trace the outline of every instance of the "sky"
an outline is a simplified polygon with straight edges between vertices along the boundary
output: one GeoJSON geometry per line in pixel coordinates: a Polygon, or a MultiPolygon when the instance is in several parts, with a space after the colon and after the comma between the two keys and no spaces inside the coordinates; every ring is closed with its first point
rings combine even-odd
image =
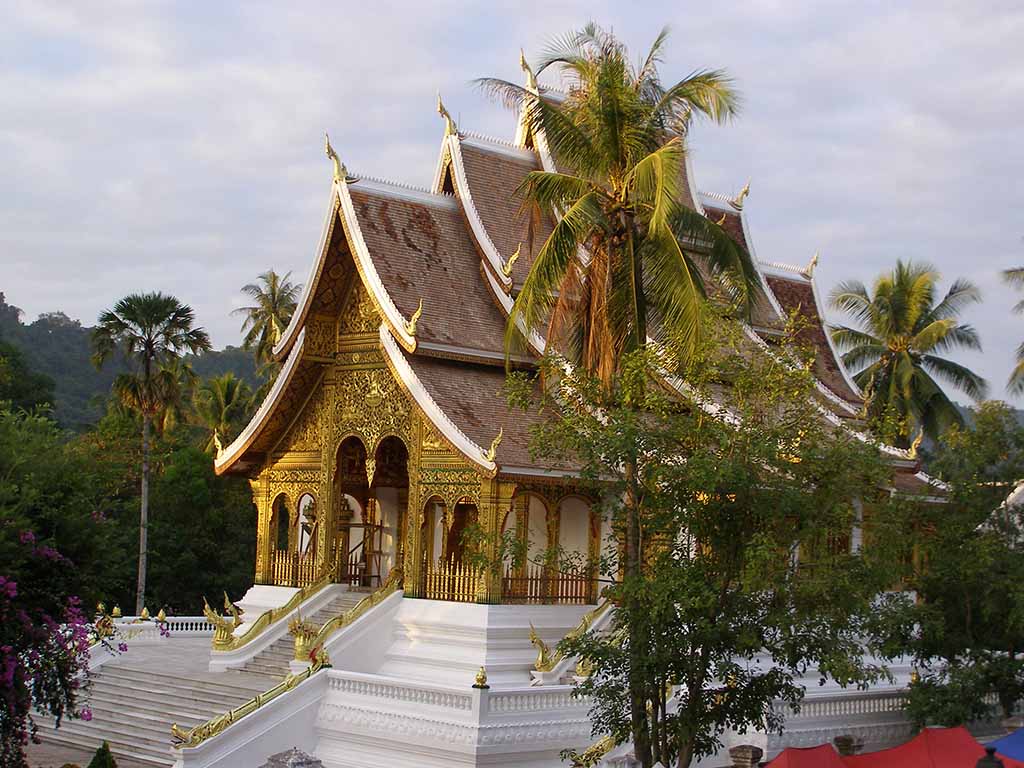
{"type": "Polygon", "coordinates": [[[57,309],[87,324],[127,292],[168,291],[193,306],[217,347],[239,343],[240,287],[271,267],[304,281],[312,263],[330,187],[331,167],[323,152],[324,130],[352,173],[428,186],[444,128],[434,109],[438,91],[461,128],[511,139],[515,119],[473,87],[472,78],[492,75],[520,81],[519,50],[535,57],[551,38],[593,20],[614,31],[639,55],[665,24],[673,30],[661,72],[668,81],[700,68],[726,68],[744,96],[741,116],[728,126],[697,126],[690,144],[699,189],[732,194],[752,180],[746,209],[758,258],[802,265],[820,250],[817,278],[824,294],[842,279],[870,281],[899,258],[931,261],[948,284],[958,276],[975,281],[985,298],[964,315],[980,331],[985,351],[956,356],[991,380],[991,395],[1002,398],[1016,347],[1024,338],[1024,318],[1010,312],[1018,297],[1000,282],[1000,270],[1024,263],[1024,45],[1024,5],[1017,0],[943,0],[689,3],[683,2],[346,2],[60,2],[0,0],[0,290],[31,319],[57,309]]]}

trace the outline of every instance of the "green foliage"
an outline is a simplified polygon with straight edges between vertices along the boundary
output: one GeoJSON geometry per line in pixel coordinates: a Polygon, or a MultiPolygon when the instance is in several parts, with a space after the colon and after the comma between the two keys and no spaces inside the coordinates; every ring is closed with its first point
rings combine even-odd
{"type": "MultiPolygon", "coordinates": [[[[126,370],[124,362],[116,357],[98,372],[91,362],[91,334],[93,330],[59,312],[45,313],[32,323],[22,324],[21,310],[6,303],[0,292],[0,339],[18,349],[29,369],[52,380],[53,395],[49,398],[55,403],[55,417],[62,426],[80,432],[86,430],[100,420],[115,377],[126,370]]],[[[231,371],[252,386],[259,385],[252,356],[239,347],[228,347],[222,351],[211,351],[186,356],[185,360],[199,376],[208,377],[231,371]]],[[[41,380],[24,390],[29,393],[46,387],[41,380]]],[[[0,357],[8,356],[0,350],[0,357]]],[[[0,393],[0,401],[6,398],[0,393]]]]}
{"type": "Polygon", "coordinates": [[[18,348],[0,340],[0,402],[9,402],[13,408],[28,411],[52,408],[54,401],[54,382],[48,376],[32,371],[18,348]]]}
{"type": "Polygon", "coordinates": [[[617,740],[650,745],[641,762],[685,765],[716,750],[725,729],[780,728],[781,720],[770,705],[777,698],[796,706],[804,694],[801,677],[808,669],[846,685],[865,685],[885,672],[864,662],[862,641],[878,616],[873,600],[895,580],[887,526],[894,501],[876,491],[888,484],[891,470],[875,449],[825,422],[814,405],[815,387],[809,372],[750,352],[736,326],[705,317],[705,345],[681,368],[674,347],[628,354],[623,360],[620,379],[609,395],[603,383],[583,373],[562,371],[557,361],[548,361],[548,381],[559,380],[558,392],[535,401],[530,383],[512,379],[513,400],[544,409],[551,417],[535,430],[532,448],[542,459],[577,462],[584,485],[602,500],[601,510],[613,533],[597,566],[617,606],[611,631],[562,642],[562,651],[580,657],[593,671],[577,691],[591,696],[595,735],[608,732],[617,740]],[[859,499],[872,506],[873,546],[854,553],[848,545],[859,499]],[[673,370],[693,388],[688,403],[667,395],[651,380],[673,370]],[[630,573],[624,566],[629,550],[619,546],[631,525],[641,567],[630,573]],[[730,411],[711,413],[699,405],[724,398],[730,411]]]}
{"type": "Polygon", "coordinates": [[[257,364],[261,365],[272,361],[272,349],[281,339],[295,309],[302,285],[290,281],[291,272],[281,276],[272,269],[258,276],[259,283],[243,285],[242,292],[254,301],[252,305],[235,309],[233,314],[244,315],[242,330],[244,334],[243,347],[254,352],[257,364]]]}
{"type": "Polygon", "coordinates": [[[202,613],[203,595],[218,595],[225,589],[231,594],[239,594],[252,584],[255,562],[256,511],[248,484],[244,478],[215,476],[209,455],[194,446],[181,446],[171,453],[153,485],[149,578],[147,593],[151,598],[151,611],[163,607],[176,614],[195,615],[202,613]]]}
{"type": "Polygon", "coordinates": [[[942,299],[938,301],[937,288],[939,273],[929,264],[898,261],[893,271],[877,277],[871,294],[860,281],[849,281],[836,286],[831,295],[832,306],[850,315],[861,327],[836,326],[831,329],[832,339],[843,352],[843,363],[857,372],[853,378],[865,393],[867,416],[876,423],[896,415],[899,424],[898,443],[906,447],[918,430],[934,441],[950,426],[963,424],[961,414],[936,381],[941,379],[976,400],[984,396],[987,386],[983,378],[942,354],[958,349],[982,349],[974,327],[959,322],[958,315],[968,304],[980,301],[980,293],[972,283],[963,279],[956,280],[942,299]]]}
{"type": "Polygon", "coordinates": [[[215,451],[219,440],[225,445],[231,441],[244,426],[252,409],[253,395],[252,391],[246,383],[229,372],[219,376],[208,379],[197,389],[193,401],[193,406],[196,420],[204,429],[209,436],[204,447],[207,452],[215,451]]]}
{"type": "Polygon", "coordinates": [[[116,768],[117,765],[110,751],[109,745],[105,740],[95,753],[87,768],[116,768]]]}
{"type": "Polygon", "coordinates": [[[997,695],[1006,716],[1022,698],[1024,629],[1024,506],[1012,494],[1024,473],[1024,429],[1004,403],[987,402],[972,411],[972,425],[952,428],[942,439],[929,468],[950,485],[943,504],[921,504],[910,510],[905,525],[919,543],[904,584],[921,598],[916,604],[907,604],[898,625],[891,628],[890,654],[907,653],[927,672],[912,692],[911,710],[916,718],[949,724],[962,723],[979,714],[979,692],[997,695]]]}
{"type": "Polygon", "coordinates": [[[662,32],[637,67],[623,44],[610,33],[590,25],[553,42],[538,71],[557,66],[570,92],[560,105],[536,97],[531,90],[502,80],[484,78],[479,84],[511,105],[523,109],[530,125],[542,128],[560,172],[532,171],[518,190],[535,220],[543,217],[556,222],[551,235],[541,244],[512,311],[505,338],[509,347],[520,340],[521,329],[547,326],[547,343],[609,384],[623,352],[646,345],[649,320],[658,317],[660,330],[680,337],[691,351],[701,335],[700,312],[706,290],[702,274],[715,273],[718,287],[737,300],[752,302],[758,285],[757,273],[748,254],[725,231],[684,204],[685,137],[695,116],[723,122],[735,114],[738,100],[729,77],[721,71],[699,71],[672,85],[662,83],[658,69],[668,32],[662,32]],[[693,239],[706,244],[697,256],[687,244],[693,239]]]}
{"type": "MultiPolygon", "coordinates": [[[[1007,385],[1007,391],[1014,395],[1019,395],[1024,392],[1024,342],[1017,347],[1015,354],[1016,364],[1010,375],[1007,385]]],[[[1005,270],[1002,274],[1004,282],[1018,290],[1024,287],[1024,266],[1005,270]]],[[[1024,314],[1024,300],[1016,303],[1012,311],[1017,314],[1024,314]]]]}

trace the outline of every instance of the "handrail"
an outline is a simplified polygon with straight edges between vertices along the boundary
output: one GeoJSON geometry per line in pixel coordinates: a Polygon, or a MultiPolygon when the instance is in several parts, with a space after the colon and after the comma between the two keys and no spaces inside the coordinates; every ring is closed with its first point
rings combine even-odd
{"type": "Polygon", "coordinates": [[[272,624],[290,613],[303,602],[333,582],[337,564],[328,566],[320,580],[311,585],[301,588],[283,605],[277,608],[268,609],[258,616],[245,632],[238,636],[233,635],[233,631],[240,624],[233,624],[212,610],[207,603],[204,607],[204,614],[214,626],[213,650],[223,652],[235,650],[245,645],[253,640],[272,624]]]}
{"type": "Polygon", "coordinates": [[[393,567],[384,583],[376,590],[365,597],[349,610],[339,616],[333,617],[321,626],[314,637],[308,641],[296,634],[296,660],[303,661],[308,661],[310,656],[319,657],[322,653],[323,645],[330,636],[353,622],[402,587],[403,574],[401,565],[393,567]],[[301,653],[303,658],[298,658],[301,653]]]}
{"type": "Polygon", "coordinates": [[[291,690],[324,668],[330,666],[326,657],[321,655],[316,658],[310,667],[297,674],[289,674],[283,681],[264,693],[258,695],[246,702],[222,715],[217,716],[188,730],[179,727],[176,723],[171,725],[171,733],[175,740],[174,747],[178,749],[197,746],[222,732],[234,723],[255,711],[284,693],[291,690]]]}
{"type": "MultiPolygon", "coordinates": [[[[549,647],[536,633],[531,624],[530,640],[538,649],[538,654],[534,669],[539,672],[549,672],[565,659],[565,653],[558,649],[552,654],[549,647]]],[[[613,604],[606,598],[601,604],[583,616],[577,626],[571,630],[564,636],[563,641],[577,638],[590,629],[595,622],[613,604]]]]}

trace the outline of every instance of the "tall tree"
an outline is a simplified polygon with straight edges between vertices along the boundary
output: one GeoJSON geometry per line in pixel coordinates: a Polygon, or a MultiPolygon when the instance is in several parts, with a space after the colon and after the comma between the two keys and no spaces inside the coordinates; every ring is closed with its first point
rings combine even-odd
{"type": "MultiPolygon", "coordinates": [[[[681,342],[681,355],[691,354],[700,341],[702,308],[707,292],[703,275],[711,274],[730,297],[749,304],[760,283],[749,255],[719,227],[683,204],[686,139],[695,115],[721,123],[736,114],[738,99],[730,78],[720,70],[700,70],[669,86],[663,83],[658,69],[669,32],[663,30],[637,66],[632,65],[624,43],[593,24],[553,41],[539,63],[538,73],[557,67],[570,88],[561,104],[537,96],[532,89],[494,78],[479,80],[481,87],[513,106],[522,107],[531,126],[542,128],[559,172],[532,171],[518,190],[532,216],[555,219],[554,229],[537,253],[521,292],[516,298],[507,327],[506,347],[518,343],[522,327],[534,328],[546,323],[549,349],[581,365],[613,393],[625,353],[646,349],[652,328],[681,342]]],[[[642,765],[651,766],[651,743],[643,671],[650,652],[649,638],[637,625],[627,625],[630,730],[642,765]]],[[[626,501],[627,518],[621,528],[624,551],[623,572],[626,583],[638,581],[644,556],[639,504],[626,501]]],[[[626,453],[626,494],[636,489],[636,465],[626,453]]],[[[624,589],[624,599],[636,601],[637,590],[624,589]]],[[[631,615],[641,615],[639,604],[627,606],[631,615]]]]}
{"type": "Polygon", "coordinates": [[[136,596],[136,614],[142,611],[145,599],[149,494],[150,430],[155,420],[165,414],[169,403],[180,396],[180,373],[176,373],[174,364],[183,353],[196,353],[210,349],[210,340],[205,330],[195,326],[194,310],[171,296],[157,292],[130,295],[123,298],[113,308],[102,313],[92,335],[94,364],[99,368],[119,351],[132,370],[119,376],[114,385],[115,392],[124,404],[140,414],[142,422],[142,459],[138,574],[136,596]]]}
{"type": "Polygon", "coordinates": [[[213,377],[203,382],[196,392],[194,400],[194,406],[196,418],[209,434],[204,450],[210,452],[218,448],[221,441],[229,441],[234,438],[239,425],[248,412],[252,399],[252,390],[245,382],[229,372],[219,376],[213,377]]]}
{"type": "MultiPolygon", "coordinates": [[[[1017,395],[1024,393],[1024,341],[1016,349],[1016,364],[1010,376],[1007,386],[1008,391],[1012,394],[1017,395]]],[[[1003,275],[1004,282],[1017,289],[1024,288],[1024,266],[1004,270],[1003,275]]],[[[1018,314],[1024,313],[1024,299],[1015,304],[1013,311],[1018,314]]]]}
{"type": "Polygon", "coordinates": [[[273,269],[258,276],[259,282],[243,285],[242,292],[254,301],[252,305],[238,308],[232,312],[244,316],[242,330],[245,334],[243,344],[246,349],[253,350],[258,364],[271,362],[273,348],[280,340],[292,317],[302,286],[290,281],[291,271],[280,277],[273,269]]]}
{"type": "Polygon", "coordinates": [[[866,415],[878,424],[893,416],[898,422],[897,442],[907,445],[918,431],[935,440],[949,426],[963,422],[961,413],[935,379],[943,380],[976,400],[983,398],[988,387],[985,380],[966,367],[943,356],[946,352],[962,349],[981,350],[980,340],[973,326],[959,322],[959,315],[967,305],[980,301],[980,291],[970,282],[961,278],[956,280],[945,295],[938,301],[937,285],[940,274],[930,264],[899,260],[894,269],[877,277],[871,292],[858,280],[842,282],[831,293],[831,306],[851,316],[859,326],[836,325],[831,328],[832,339],[843,352],[843,363],[855,370],[854,379],[864,392],[866,415]]]}

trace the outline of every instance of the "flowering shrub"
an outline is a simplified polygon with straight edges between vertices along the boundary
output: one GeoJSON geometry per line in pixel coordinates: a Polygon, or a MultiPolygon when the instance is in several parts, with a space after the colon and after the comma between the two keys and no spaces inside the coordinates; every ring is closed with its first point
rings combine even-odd
{"type": "Polygon", "coordinates": [[[38,544],[32,531],[21,531],[17,539],[21,547],[19,562],[9,564],[17,567],[18,578],[0,574],[0,742],[0,766],[18,768],[27,765],[22,751],[30,739],[35,739],[37,727],[32,715],[33,711],[48,713],[59,722],[67,716],[90,720],[92,715],[88,709],[79,709],[79,695],[87,681],[88,651],[94,628],[84,613],[79,598],[65,594],[60,573],[73,568],[54,548],[38,544]]]}

